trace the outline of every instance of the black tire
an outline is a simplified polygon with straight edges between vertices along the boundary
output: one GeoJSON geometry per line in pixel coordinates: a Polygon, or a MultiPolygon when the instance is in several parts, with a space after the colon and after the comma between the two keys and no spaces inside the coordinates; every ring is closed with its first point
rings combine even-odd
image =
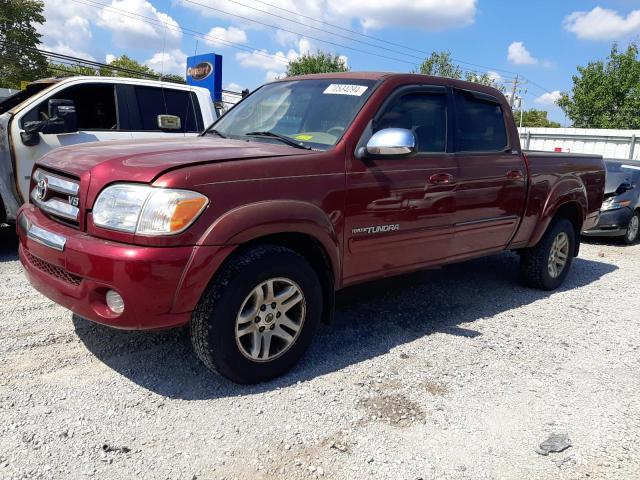
{"type": "Polygon", "coordinates": [[[635,211],[630,221],[624,236],[622,238],[624,243],[628,245],[634,244],[638,240],[639,232],[636,228],[635,233],[631,232],[630,230],[632,223],[635,218],[635,221],[640,223],[640,212],[635,211]]]}
{"type": "Polygon", "coordinates": [[[233,256],[222,268],[204,292],[192,317],[190,335],[195,353],[209,369],[241,384],[259,383],[282,375],[296,364],[307,349],[320,322],[322,314],[322,288],[317,274],[304,257],[286,247],[271,245],[262,245],[249,248],[233,256]],[[236,340],[236,319],[248,295],[263,282],[278,277],[293,280],[300,288],[304,297],[305,311],[302,327],[290,347],[279,356],[269,361],[253,361],[243,354],[236,340]]]}
{"type": "Polygon", "coordinates": [[[520,265],[522,274],[525,282],[529,287],[546,290],[555,290],[563,283],[570,269],[572,263],[576,240],[575,231],[572,223],[568,220],[564,218],[560,218],[553,221],[537,245],[522,252],[520,265]],[[549,271],[549,259],[554,242],[562,233],[566,234],[568,238],[568,253],[566,261],[563,268],[557,277],[553,277],[549,271]]]}

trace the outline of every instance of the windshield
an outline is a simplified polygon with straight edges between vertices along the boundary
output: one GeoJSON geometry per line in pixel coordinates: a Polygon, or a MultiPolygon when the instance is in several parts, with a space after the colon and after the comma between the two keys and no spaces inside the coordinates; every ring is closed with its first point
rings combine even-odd
{"type": "Polygon", "coordinates": [[[211,127],[211,132],[230,138],[240,138],[255,141],[276,143],[285,140],[277,136],[283,136],[312,149],[326,150],[336,144],[350,124],[372,91],[375,82],[370,80],[340,79],[321,79],[316,80],[298,80],[281,82],[265,85],[232,109],[211,127]]]}
{"type": "Polygon", "coordinates": [[[615,192],[621,183],[629,183],[635,186],[636,184],[640,183],[640,162],[628,161],[605,161],[607,174],[605,193],[615,192]]]}

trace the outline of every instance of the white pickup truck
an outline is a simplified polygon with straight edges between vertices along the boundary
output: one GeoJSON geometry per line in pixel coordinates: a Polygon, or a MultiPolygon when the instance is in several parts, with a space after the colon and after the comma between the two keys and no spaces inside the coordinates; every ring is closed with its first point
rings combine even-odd
{"type": "Polygon", "coordinates": [[[208,90],[199,87],[156,81],[115,77],[70,77],[41,80],[29,84],[26,89],[0,101],[0,223],[14,223],[19,205],[29,201],[30,178],[34,163],[44,154],[55,148],[87,142],[173,136],[196,136],[219,116],[208,90]]]}

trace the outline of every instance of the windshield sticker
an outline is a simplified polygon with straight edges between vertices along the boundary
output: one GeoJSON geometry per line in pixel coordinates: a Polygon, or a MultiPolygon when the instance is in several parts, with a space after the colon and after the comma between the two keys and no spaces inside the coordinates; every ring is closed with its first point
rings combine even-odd
{"type": "Polygon", "coordinates": [[[313,135],[303,134],[299,134],[294,137],[294,138],[298,140],[305,141],[311,140],[313,137],[313,135]]]}
{"type": "Polygon", "coordinates": [[[331,84],[324,90],[324,94],[348,95],[355,96],[361,96],[368,88],[367,86],[346,84],[331,84]]]}

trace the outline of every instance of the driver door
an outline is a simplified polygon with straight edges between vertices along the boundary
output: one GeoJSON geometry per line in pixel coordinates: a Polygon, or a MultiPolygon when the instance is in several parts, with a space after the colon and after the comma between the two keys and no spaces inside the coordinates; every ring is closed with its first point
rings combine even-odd
{"type": "Polygon", "coordinates": [[[37,105],[23,113],[21,111],[12,123],[12,135],[16,158],[16,166],[19,192],[25,202],[29,202],[29,192],[30,178],[34,164],[43,155],[55,148],[94,141],[118,140],[131,139],[131,133],[119,130],[120,123],[116,101],[115,84],[103,83],[84,83],[79,85],[74,85],[55,90],[37,105]],[[78,132],[55,134],[39,134],[39,141],[36,145],[28,146],[21,141],[20,135],[26,122],[43,120],[47,119],[48,103],[50,99],[63,99],[72,100],[75,104],[78,121],[78,132]]]}
{"type": "Polygon", "coordinates": [[[371,134],[386,128],[402,128],[411,130],[416,137],[418,153],[410,158],[393,158],[359,159],[354,156],[348,161],[346,200],[344,273],[345,284],[379,277],[381,272],[390,275],[416,269],[447,257],[454,231],[455,195],[457,167],[448,136],[450,97],[445,86],[424,86],[420,87],[400,87],[382,108],[372,123],[371,134]]]}

